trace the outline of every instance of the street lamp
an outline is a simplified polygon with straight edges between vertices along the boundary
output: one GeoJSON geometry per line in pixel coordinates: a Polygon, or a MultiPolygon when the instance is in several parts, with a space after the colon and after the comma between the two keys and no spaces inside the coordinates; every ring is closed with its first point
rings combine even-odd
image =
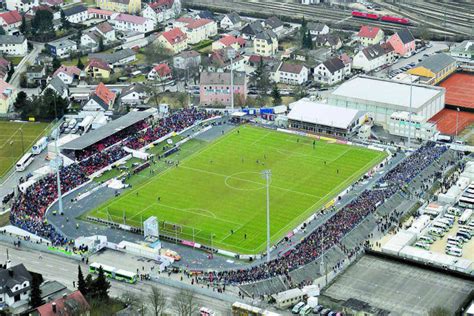
{"type": "Polygon", "coordinates": [[[271,261],[270,260],[270,207],[269,190],[269,186],[271,178],[271,170],[263,170],[262,174],[266,181],[266,215],[267,235],[267,262],[271,261]]]}
{"type": "Polygon", "coordinates": [[[459,121],[459,114],[460,110],[458,106],[456,114],[456,138],[458,137],[458,133],[459,121]]]}
{"type": "Polygon", "coordinates": [[[63,206],[62,195],[60,179],[60,168],[62,164],[62,160],[59,153],[58,145],[58,141],[59,135],[60,133],[58,128],[53,131],[52,135],[53,135],[55,139],[56,155],[55,159],[51,160],[50,164],[51,166],[52,167],[56,169],[57,180],[58,202],[59,212],[62,216],[63,212],[63,206]]]}
{"type": "Polygon", "coordinates": [[[411,137],[412,115],[412,111],[413,87],[413,79],[411,74],[410,76],[410,91],[409,106],[409,110],[408,135],[408,146],[410,149],[411,145],[411,137]]]}
{"type": "Polygon", "coordinates": [[[20,126],[20,130],[19,128],[21,135],[22,151],[22,156],[24,153],[24,142],[23,131],[21,127],[20,126]]]}
{"type": "Polygon", "coordinates": [[[233,61],[236,56],[236,53],[235,49],[231,48],[227,51],[227,54],[230,59],[230,78],[231,76],[230,83],[231,89],[230,93],[231,107],[232,111],[234,108],[234,86],[233,79],[234,81],[233,74],[233,61]]]}

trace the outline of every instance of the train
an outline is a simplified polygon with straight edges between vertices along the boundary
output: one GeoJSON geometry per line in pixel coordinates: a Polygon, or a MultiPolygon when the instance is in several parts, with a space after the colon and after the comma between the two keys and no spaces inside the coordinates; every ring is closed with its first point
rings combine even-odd
{"type": "Polygon", "coordinates": [[[413,23],[407,18],[403,18],[386,15],[382,16],[378,14],[372,13],[368,13],[357,11],[352,11],[352,17],[373,20],[381,21],[383,22],[399,24],[404,25],[413,25],[413,23]]]}

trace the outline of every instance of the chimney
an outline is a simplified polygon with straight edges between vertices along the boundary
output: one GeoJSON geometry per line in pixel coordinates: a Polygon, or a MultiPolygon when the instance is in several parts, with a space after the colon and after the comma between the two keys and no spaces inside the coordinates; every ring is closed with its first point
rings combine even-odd
{"type": "Polygon", "coordinates": [[[57,312],[56,304],[54,301],[52,304],[52,312],[55,313],[57,312]]]}

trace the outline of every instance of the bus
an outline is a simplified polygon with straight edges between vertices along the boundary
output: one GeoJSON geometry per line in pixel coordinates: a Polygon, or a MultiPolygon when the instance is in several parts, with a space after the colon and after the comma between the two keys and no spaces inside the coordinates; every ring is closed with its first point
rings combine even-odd
{"type": "Polygon", "coordinates": [[[463,225],[469,222],[472,215],[472,209],[466,209],[462,214],[458,220],[458,223],[462,225],[463,225]]]}
{"type": "Polygon", "coordinates": [[[474,199],[462,196],[457,204],[461,207],[468,209],[473,209],[474,207],[474,199]]]}
{"type": "Polygon", "coordinates": [[[89,265],[89,272],[94,274],[98,274],[100,266],[103,270],[105,275],[109,278],[128,283],[136,283],[137,281],[137,274],[135,273],[105,265],[95,262],[94,262],[89,265]]]}
{"type": "Polygon", "coordinates": [[[253,306],[244,303],[238,302],[236,302],[232,304],[232,315],[235,316],[281,316],[281,314],[269,311],[253,306]]]}
{"type": "Polygon", "coordinates": [[[429,244],[427,244],[423,242],[417,242],[416,244],[415,242],[415,247],[421,248],[427,250],[429,250],[430,247],[429,244]]]}
{"type": "Polygon", "coordinates": [[[46,137],[42,137],[33,145],[31,150],[33,155],[38,155],[47,147],[48,143],[48,138],[46,137]]]}
{"type": "Polygon", "coordinates": [[[16,170],[19,171],[23,171],[33,162],[34,158],[32,153],[27,153],[17,162],[16,166],[16,170]]]}
{"type": "Polygon", "coordinates": [[[419,241],[427,244],[431,244],[435,242],[434,238],[427,236],[420,236],[419,240],[421,240],[419,241]]]}
{"type": "Polygon", "coordinates": [[[462,256],[462,249],[461,249],[454,247],[450,247],[446,249],[446,254],[455,256],[460,257],[462,256]]]}

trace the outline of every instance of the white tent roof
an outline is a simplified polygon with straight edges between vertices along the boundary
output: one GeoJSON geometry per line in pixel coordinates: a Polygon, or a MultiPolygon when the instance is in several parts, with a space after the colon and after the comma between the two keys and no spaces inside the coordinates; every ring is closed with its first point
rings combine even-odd
{"type": "Polygon", "coordinates": [[[334,127],[343,129],[347,129],[353,121],[357,119],[363,115],[363,112],[348,108],[344,108],[311,101],[307,99],[302,99],[291,104],[290,107],[292,109],[288,115],[288,119],[321,125],[334,127]]]}
{"type": "MultiPolygon", "coordinates": [[[[409,109],[410,91],[410,84],[408,83],[361,76],[352,79],[344,83],[333,92],[331,96],[336,96],[345,97],[349,99],[357,99],[379,103],[392,105],[398,107],[409,109]]],[[[424,85],[413,84],[412,99],[412,109],[418,109],[436,96],[443,93],[442,88],[424,85]]]]}

